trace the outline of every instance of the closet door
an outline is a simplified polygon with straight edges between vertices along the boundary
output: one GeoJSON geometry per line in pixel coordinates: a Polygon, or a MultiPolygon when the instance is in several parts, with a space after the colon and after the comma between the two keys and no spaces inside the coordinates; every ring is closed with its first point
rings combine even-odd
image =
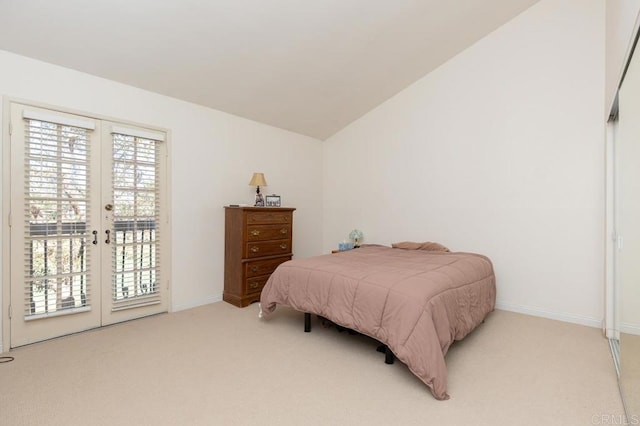
{"type": "Polygon", "coordinates": [[[617,286],[619,291],[620,369],[620,387],[625,405],[627,419],[640,419],[640,166],[640,53],[636,52],[632,57],[623,83],[619,91],[619,114],[618,131],[616,139],[616,182],[617,188],[616,221],[617,232],[619,236],[616,263],[617,286]]]}
{"type": "Polygon", "coordinates": [[[11,104],[11,213],[10,217],[11,259],[11,347],[18,346],[99,326],[101,321],[100,298],[100,260],[97,236],[100,223],[99,207],[100,191],[94,191],[95,183],[100,182],[100,123],[93,119],[20,105],[11,104]]]}

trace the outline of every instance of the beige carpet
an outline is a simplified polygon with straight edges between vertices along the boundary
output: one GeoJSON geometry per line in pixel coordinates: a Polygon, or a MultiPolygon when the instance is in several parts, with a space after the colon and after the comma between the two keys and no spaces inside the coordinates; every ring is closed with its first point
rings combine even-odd
{"type": "Polygon", "coordinates": [[[258,305],[240,309],[222,302],[185,311],[143,319],[12,350],[15,361],[0,365],[0,425],[385,425],[581,425],[602,424],[603,416],[622,416],[623,410],[608,344],[596,329],[501,311],[493,312],[483,324],[463,341],[455,343],[446,358],[449,370],[448,389],[452,399],[437,402],[425,386],[401,363],[386,365],[373,340],[322,328],[314,316],[312,333],[303,333],[303,315],[281,307],[268,322],[257,319],[258,305]]]}

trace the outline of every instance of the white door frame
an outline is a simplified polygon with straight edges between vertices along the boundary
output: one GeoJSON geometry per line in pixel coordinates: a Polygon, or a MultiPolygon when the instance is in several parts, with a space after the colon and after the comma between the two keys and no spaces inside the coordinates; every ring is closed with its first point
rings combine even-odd
{"type": "Polygon", "coordinates": [[[605,156],[606,160],[606,185],[605,238],[605,308],[604,331],[607,338],[612,339],[619,339],[619,319],[618,300],[616,268],[618,237],[616,230],[615,206],[617,197],[616,170],[615,140],[617,133],[617,120],[611,120],[606,123],[606,151],[605,156]]]}
{"type": "Polygon", "coordinates": [[[4,97],[2,106],[3,110],[2,123],[2,147],[1,158],[2,173],[0,174],[2,199],[2,226],[0,226],[0,240],[2,244],[0,248],[2,255],[2,261],[0,264],[0,275],[2,280],[2,284],[0,290],[0,304],[1,308],[0,325],[1,338],[0,341],[0,353],[8,351],[10,346],[10,326],[9,315],[10,293],[10,230],[9,223],[10,201],[10,131],[9,127],[11,111],[9,98],[4,97]]]}

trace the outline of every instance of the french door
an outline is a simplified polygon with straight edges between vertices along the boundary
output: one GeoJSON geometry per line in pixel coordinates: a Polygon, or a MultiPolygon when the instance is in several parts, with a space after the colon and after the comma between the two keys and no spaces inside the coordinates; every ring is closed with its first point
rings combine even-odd
{"type": "Polygon", "coordinates": [[[135,318],[167,311],[168,303],[167,251],[160,248],[167,243],[166,184],[166,145],[164,133],[102,120],[17,104],[11,104],[11,160],[10,265],[11,269],[10,298],[10,343],[13,347],[135,318]]]}

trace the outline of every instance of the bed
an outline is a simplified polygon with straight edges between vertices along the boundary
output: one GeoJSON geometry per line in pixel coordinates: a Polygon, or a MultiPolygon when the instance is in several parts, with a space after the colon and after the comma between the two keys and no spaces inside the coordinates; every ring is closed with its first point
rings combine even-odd
{"type": "Polygon", "coordinates": [[[452,342],[463,338],[482,322],[488,313],[494,310],[496,289],[492,262],[481,254],[424,250],[412,250],[376,245],[366,245],[359,248],[334,254],[291,260],[279,265],[267,282],[262,292],[260,302],[260,318],[267,319],[273,314],[277,305],[284,305],[306,314],[316,314],[344,327],[372,337],[388,347],[398,359],[407,365],[411,372],[427,385],[436,399],[449,399],[446,384],[447,375],[445,356],[452,342]]]}

